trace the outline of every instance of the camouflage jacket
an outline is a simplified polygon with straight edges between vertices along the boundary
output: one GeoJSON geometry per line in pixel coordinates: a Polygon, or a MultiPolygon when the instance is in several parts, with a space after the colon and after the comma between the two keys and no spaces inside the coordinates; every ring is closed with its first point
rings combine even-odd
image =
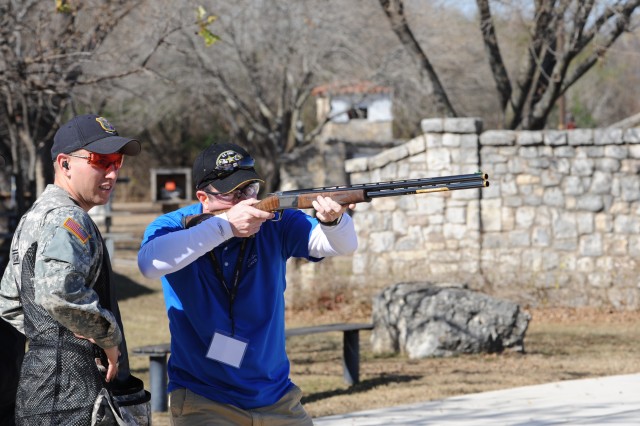
{"type": "Polygon", "coordinates": [[[103,264],[103,243],[99,230],[88,214],[78,206],[66,191],[56,185],[49,185],[27,213],[21,218],[12,241],[9,263],[0,282],[0,316],[24,334],[24,313],[20,302],[21,272],[25,254],[33,245],[37,244],[35,259],[35,302],[44,308],[53,319],[74,333],[94,340],[101,347],[106,348],[119,345],[122,340],[122,333],[113,313],[100,305],[98,295],[93,289],[103,264]]]}

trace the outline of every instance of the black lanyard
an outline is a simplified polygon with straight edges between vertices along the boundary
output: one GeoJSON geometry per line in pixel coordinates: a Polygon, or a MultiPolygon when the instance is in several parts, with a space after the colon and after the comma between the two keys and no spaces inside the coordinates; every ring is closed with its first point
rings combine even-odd
{"type": "Polygon", "coordinates": [[[241,270],[248,238],[243,238],[240,248],[233,278],[233,285],[230,289],[226,281],[219,263],[216,258],[213,251],[210,251],[210,256],[212,260],[216,274],[217,275],[229,297],[229,316],[231,323],[231,335],[235,335],[235,324],[233,316],[233,305],[236,297],[239,284],[241,270]]]}

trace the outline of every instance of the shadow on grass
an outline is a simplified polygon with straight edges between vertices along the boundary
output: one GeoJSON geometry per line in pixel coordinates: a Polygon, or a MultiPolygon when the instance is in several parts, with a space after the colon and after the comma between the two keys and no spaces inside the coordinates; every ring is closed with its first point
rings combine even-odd
{"type": "Polygon", "coordinates": [[[369,391],[377,387],[387,385],[393,383],[405,383],[421,379],[423,376],[413,375],[391,375],[372,379],[364,380],[346,389],[339,389],[314,393],[304,396],[301,401],[303,405],[307,403],[317,402],[318,401],[336,396],[357,394],[369,391]]]}
{"type": "Polygon", "coordinates": [[[126,276],[118,273],[114,271],[112,277],[116,290],[117,297],[120,301],[124,300],[154,293],[154,290],[140,284],[126,276]]]}

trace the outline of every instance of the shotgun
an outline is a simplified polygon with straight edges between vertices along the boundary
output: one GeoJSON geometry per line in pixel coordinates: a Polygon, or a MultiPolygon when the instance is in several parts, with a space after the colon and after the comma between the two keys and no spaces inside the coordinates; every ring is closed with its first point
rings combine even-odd
{"type": "MultiPolygon", "coordinates": [[[[374,198],[439,192],[489,187],[488,175],[479,171],[478,173],[394,181],[315,188],[270,193],[253,207],[265,211],[274,212],[286,209],[305,209],[313,207],[312,203],[319,195],[330,198],[342,205],[369,202],[374,198]]],[[[225,212],[225,210],[183,217],[183,224],[185,228],[190,228],[211,217],[225,212]]]]}

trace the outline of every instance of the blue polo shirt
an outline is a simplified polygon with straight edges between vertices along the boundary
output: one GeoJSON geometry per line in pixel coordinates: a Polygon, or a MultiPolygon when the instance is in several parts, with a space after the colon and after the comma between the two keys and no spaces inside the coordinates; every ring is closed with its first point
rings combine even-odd
{"type": "MultiPolygon", "coordinates": [[[[308,244],[311,231],[318,224],[317,220],[297,210],[285,210],[280,221],[266,221],[255,236],[247,239],[236,295],[233,305],[233,318],[230,317],[230,296],[218,276],[209,253],[203,256],[182,269],[161,277],[171,336],[171,355],[168,363],[169,391],[184,387],[206,398],[246,409],[251,409],[275,404],[293,385],[289,379],[290,365],[285,349],[285,315],[286,261],[293,256],[316,261],[321,259],[309,257],[308,244]],[[233,321],[236,336],[248,343],[241,365],[237,368],[206,357],[215,331],[231,335],[233,321]]],[[[148,226],[143,239],[142,246],[156,237],[182,229],[182,217],[203,212],[201,204],[194,204],[159,217],[148,226]]],[[[213,251],[230,291],[233,284],[237,261],[243,239],[234,237],[217,247],[213,251]]]]}

